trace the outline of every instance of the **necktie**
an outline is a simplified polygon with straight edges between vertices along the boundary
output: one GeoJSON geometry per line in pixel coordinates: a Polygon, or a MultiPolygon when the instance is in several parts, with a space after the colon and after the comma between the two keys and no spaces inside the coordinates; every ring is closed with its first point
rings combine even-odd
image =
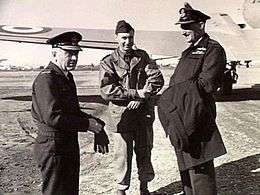
{"type": "Polygon", "coordinates": [[[129,65],[131,61],[131,54],[130,53],[126,53],[124,57],[124,61],[129,65]]]}

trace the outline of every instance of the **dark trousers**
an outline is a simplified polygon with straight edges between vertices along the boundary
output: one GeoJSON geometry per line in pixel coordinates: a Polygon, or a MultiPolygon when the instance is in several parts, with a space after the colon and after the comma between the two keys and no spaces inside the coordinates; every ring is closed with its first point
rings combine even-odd
{"type": "Polygon", "coordinates": [[[183,171],[180,172],[182,184],[184,189],[185,195],[217,195],[216,185],[215,172],[213,160],[212,160],[194,167],[190,169],[183,171]]]}
{"type": "Polygon", "coordinates": [[[42,195],[79,195],[79,177],[80,159],[79,155],[78,142],[74,140],[69,141],[65,139],[57,138],[53,138],[42,136],[38,136],[35,145],[34,150],[34,154],[38,165],[41,171],[42,177],[42,195]]]}

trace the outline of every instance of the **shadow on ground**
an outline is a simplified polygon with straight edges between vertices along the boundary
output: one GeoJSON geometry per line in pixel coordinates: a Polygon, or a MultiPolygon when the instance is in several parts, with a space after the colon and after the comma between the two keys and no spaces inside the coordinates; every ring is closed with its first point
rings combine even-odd
{"type": "MultiPolygon", "coordinates": [[[[107,102],[99,95],[88,95],[84,96],[80,95],[81,96],[78,96],[80,102],[95,103],[105,104],[106,106],[107,102]]],[[[15,96],[3,97],[0,99],[4,100],[8,100],[25,101],[32,101],[32,97],[28,95],[24,96],[15,96]]]]}
{"type": "Polygon", "coordinates": [[[95,103],[97,103],[106,105],[109,103],[103,99],[100,95],[88,95],[84,96],[80,95],[81,96],[78,96],[80,102],[95,103]]]}
{"type": "MultiPolygon", "coordinates": [[[[260,174],[259,170],[260,166],[260,154],[256,154],[239,160],[230,162],[222,165],[216,168],[218,192],[219,195],[259,195],[260,189],[260,174]],[[254,170],[258,169],[258,172],[254,171],[254,170]]],[[[179,182],[175,182],[156,190],[156,193],[162,193],[172,195],[181,191],[181,183],[179,182]]],[[[3,194],[0,190],[0,195],[40,195],[40,193],[35,192],[27,194],[23,193],[5,193],[3,194]]]]}
{"type": "Polygon", "coordinates": [[[231,94],[229,95],[216,94],[215,97],[216,101],[219,102],[226,102],[239,101],[256,100],[260,100],[260,90],[259,90],[252,88],[242,88],[240,89],[233,89],[231,94]]]}
{"type": "Polygon", "coordinates": [[[32,97],[27,95],[23,96],[10,96],[0,98],[3,100],[9,100],[24,101],[32,101],[32,97]]]}
{"type": "MultiPolygon", "coordinates": [[[[260,165],[260,154],[256,154],[251,156],[224,164],[218,167],[216,167],[216,171],[218,191],[219,195],[260,195],[260,169],[259,171],[260,165]]],[[[181,184],[179,181],[170,184],[159,189],[155,191],[158,192],[163,193],[167,193],[170,195],[177,193],[181,191],[181,184]]]]}
{"type": "MultiPolygon", "coordinates": [[[[256,100],[260,100],[260,90],[258,90],[254,88],[243,88],[239,89],[233,89],[231,94],[229,95],[218,94],[218,93],[214,96],[216,101],[219,102],[226,102],[239,101],[256,100]]],[[[102,98],[100,95],[79,95],[78,97],[80,102],[95,103],[97,103],[106,105],[109,103],[103,99],[102,98]]],[[[24,96],[10,96],[0,98],[3,100],[7,100],[26,101],[32,101],[32,97],[28,95],[24,96]]],[[[161,95],[157,95],[152,98],[152,100],[154,103],[156,105],[161,95]]]]}

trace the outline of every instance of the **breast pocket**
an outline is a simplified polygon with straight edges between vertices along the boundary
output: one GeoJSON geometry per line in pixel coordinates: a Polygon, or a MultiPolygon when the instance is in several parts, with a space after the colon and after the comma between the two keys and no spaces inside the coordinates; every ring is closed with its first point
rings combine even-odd
{"type": "Polygon", "coordinates": [[[198,73],[198,72],[201,68],[201,64],[203,63],[203,56],[205,55],[199,54],[195,54],[188,56],[188,64],[190,68],[192,66],[193,68],[191,72],[190,70],[191,75],[189,76],[193,76],[198,73]]]}
{"type": "Polygon", "coordinates": [[[73,112],[78,111],[78,101],[77,96],[73,90],[68,87],[63,87],[65,88],[61,88],[60,93],[59,101],[61,102],[62,108],[64,111],[69,112],[73,112]]]}
{"type": "Polygon", "coordinates": [[[115,69],[116,75],[117,75],[119,80],[123,80],[126,76],[128,73],[127,69],[126,68],[122,68],[118,66],[116,66],[115,69]]]}

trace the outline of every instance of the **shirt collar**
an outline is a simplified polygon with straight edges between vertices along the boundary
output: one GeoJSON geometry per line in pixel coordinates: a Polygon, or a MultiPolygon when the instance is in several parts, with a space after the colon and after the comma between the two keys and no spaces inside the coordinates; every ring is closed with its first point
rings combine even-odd
{"type": "Polygon", "coordinates": [[[210,36],[206,33],[200,37],[195,43],[190,46],[190,48],[192,48],[197,47],[195,48],[200,47],[206,47],[209,37],[210,36]]]}
{"type": "Polygon", "coordinates": [[[54,70],[56,74],[58,74],[66,77],[67,78],[71,77],[72,74],[68,71],[66,75],[65,72],[57,65],[51,61],[48,66],[47,68],[54,70]]]}
{"type": "Polygon", "coordinates": [[[128,52],[123,52],[118,48],[117,47],[117,51],[119,55],[123,60],[125,56],[128,55],[129,56],[133,56],[133,50],[131,50],[128,52]]]}
{"type": "Polygon", "coordinates": [[[202,36],[197,40],[198,41],[194,43],[194,44],[192,45],[196,47],[203,38],[203,36],[202,36]]]}

